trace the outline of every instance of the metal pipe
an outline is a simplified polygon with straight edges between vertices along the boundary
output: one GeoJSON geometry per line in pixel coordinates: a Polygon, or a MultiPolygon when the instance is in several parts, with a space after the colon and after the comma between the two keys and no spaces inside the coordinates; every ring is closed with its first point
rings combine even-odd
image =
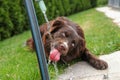
{"type": "Polygon", "coordinates": [[[50,80],[49,77],[47,65],[47,63],[44,50],[42,42],[41,35],[39,29],[38,21],[37,20],[36,13],[34,8],[33,1],[31,0],[25,0],[25,4],[27,12],[29,19],[29,20],[31,27],[30,26],[32,34],[34,41],[36,49],[36,53],[38,61],[39,67],[41,74],[42,80],[50,80]]]}

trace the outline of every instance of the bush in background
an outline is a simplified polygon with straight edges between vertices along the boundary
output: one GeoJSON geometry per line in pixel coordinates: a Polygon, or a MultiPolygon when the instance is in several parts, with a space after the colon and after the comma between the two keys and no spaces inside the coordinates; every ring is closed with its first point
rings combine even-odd
{"type": "MultiPolygon", "coordinates": [[[[26,12],[23,1],[25,0],[0,0],[0,40],[3,40],[12,36],[23,32],[24,31],[29,29],[28,20],[26,12]]],[[[47,8],[47,15],[49,19],[50,20],[58,16],[67,16],[81,11],[84,10],[88,9],[92,7],[95,7],[96,5],[105,4],[107,0],[96,0],[98,1],[94,0],[44,0],[47,8]]],[[[34,2],[34,4],[36,11],[37,17],[40,25],[41,24],[45,22],[43,15],[40,10],[39,6],[37,2],[34,2]]]]}
{"type": "Polygon", "coordinates": [[[105,5],[108,3],[108,0],[90,0],[92,8],[93,7],[105,5]]]}
{"type": "Polygon", "coordinates": [[[23,8],[22,3],[21,5],[21,0],[15,0],[17,1],[12,0],[8,1],[10,0],[1,0],[0,3],[0,40],[2,40],[17,34],[22,32],[28,28],[25,27],[26,21],[25,22],[26,18],[22,8],[23,8]]]}
{"type": "Polygon", "coordinates": [[[108,0],[97,0],[97,6],[99,6],[104,5],[108,3],[108,0]]]}

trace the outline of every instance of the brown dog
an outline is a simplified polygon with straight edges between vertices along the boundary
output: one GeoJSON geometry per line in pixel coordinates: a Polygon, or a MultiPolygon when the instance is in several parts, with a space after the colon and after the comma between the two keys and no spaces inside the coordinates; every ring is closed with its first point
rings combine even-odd
{"type": "MultiPolygon", "coordinates": [[[[80,58],[85,61],[86,61],[90,64],[97,69],[101,69],[99,70],[105,69],[109,66],[108,65],[105,61],[99,59],[92,55],[88,49],[86,47],[84,33],[82,29],[81,30],[80,26],[71,21],[64,17],[59,17],[54,20],[50,21],[51,29],[50,27],[50,32],[52,36],[53,39],[50,39],[48,34],[47,31],[47,25],[46,23],[42,25],[41,24],[40,30],[44,46],[47,59],[49,58],[53,61],[60,61],[58,60],[65,62],[69,62],[73,60],[73,59],[80,58]]],[[[32,49],[34,49],[34,43],[32,38],[27,40],[27,45],[32,49]]]]}

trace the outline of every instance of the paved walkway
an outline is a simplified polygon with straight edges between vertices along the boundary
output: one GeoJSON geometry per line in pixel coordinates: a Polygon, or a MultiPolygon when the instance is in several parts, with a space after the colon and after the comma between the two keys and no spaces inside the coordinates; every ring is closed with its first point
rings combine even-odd
{"type": "Polygon", "coordinates": [[[71,66],[69,66],[66,70],[65,68],[65,73],[64,73],[60,75],[58,80],[120,80],[120,51],[119,51],[112,53],[112,54],[100,56],[100,59],[104,60],[108,63],[109,67],[107,70],[97,70],[89,65],[88,63],[84,62],[79,62],[71,66]]]}
{"type": "Polygon", "coordinates": [[[97,11],[104,12],[106,16],[112,19],[113,19],[114,24],[115,22],[120,28],[120,10],[114,9],[110,7],[99,7],[101,8],[96,8],[97,11]]]}

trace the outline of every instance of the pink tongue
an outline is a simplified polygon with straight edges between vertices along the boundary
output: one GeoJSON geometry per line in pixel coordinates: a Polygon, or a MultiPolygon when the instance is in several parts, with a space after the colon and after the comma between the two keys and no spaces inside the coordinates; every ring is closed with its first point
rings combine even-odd
{"type": "Polygon", "coordinates": [[[57,49],[53,49],[50,53],[50,57],[49,55],[51,61],[55,61],[56,62],[60,60],[60,53],[57,49]]]}

